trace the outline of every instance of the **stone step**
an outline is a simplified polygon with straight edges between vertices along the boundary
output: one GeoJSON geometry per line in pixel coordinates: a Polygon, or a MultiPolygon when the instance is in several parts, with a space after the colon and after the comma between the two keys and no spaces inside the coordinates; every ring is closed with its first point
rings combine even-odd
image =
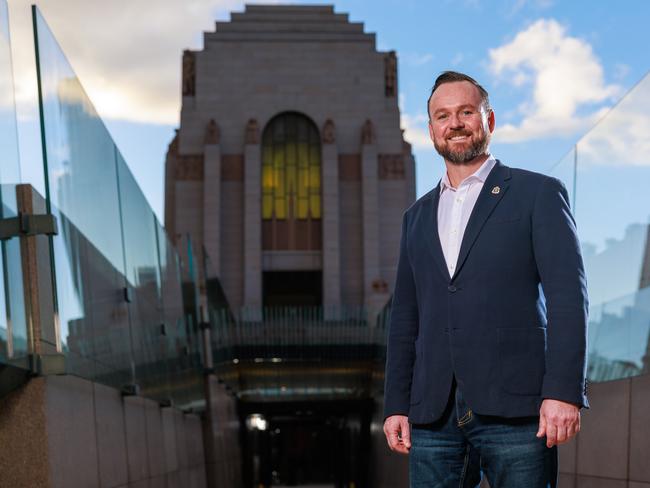
{"type": "Polygon", "coordinates": [[[255,32],[248,33],[235,32],[211,32],[205,34],[204,41],[207,45],[208,42],[346,42],[375,43],[375,34],[356,33],[324,32],[255,32]]]}
{"type": "Polygon", "coordinates": [[[231,13],[231,22],[236,23],[261,22],[313,21],[316,22],[327,22],[343,24],[347,23],[349,19],[347,14],[334,13],[300,12],[292,12],[273,11],[266,13],[231,13]]]}
{"type": "Polygon", "coordinates": [[[244,7],[246,12],[255,13],[280,12],[300,12],[327,13],[334,13],[334,5],[258,5],[248,4],[244,7]]]}
{"type": "Polygon", "coordinates": [[[235,32],[245,33],[250,32],[329,32],[352,33],[363,33],[363,23],[338,23],[306,21],[286,22],[266,22],[216,22],[216,33],[235,32]]]}

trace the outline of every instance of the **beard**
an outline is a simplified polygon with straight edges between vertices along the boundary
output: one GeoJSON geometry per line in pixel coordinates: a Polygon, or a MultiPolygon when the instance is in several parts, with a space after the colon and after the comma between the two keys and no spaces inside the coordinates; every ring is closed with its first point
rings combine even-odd
{"type": "MultiPolygon", "coordinates": [[[[470,139],[470,144],[466,149],[453,151],[449,146],[448,142],[445,139],[444,145],[438,144],[438,142],[434,140],[434,146],[438,153],[447,161],[456,165],[464,165],[469,163],[478,157],[487,153],[490,140],[490,134],[488,131],[484,131],[482,137],[476,140],[470,139]]],[[[459,131],[450,136],[466,135],[470,137],[472,136],[471,132],[459,131]]]]}

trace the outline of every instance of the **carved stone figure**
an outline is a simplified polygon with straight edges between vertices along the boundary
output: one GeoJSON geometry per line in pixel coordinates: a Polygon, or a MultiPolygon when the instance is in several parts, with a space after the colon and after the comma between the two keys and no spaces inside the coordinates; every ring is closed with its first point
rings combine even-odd
{"type": "Polygon", "coordinates": [[[378,154],[379,168],[379,180],[399,180],[405,178],[405,171],[404,154],[378,154]]]}
{"type": "Polygon", "coordinates": [[[218,125],[213,118],[211,119],[207,126],[205,135],[204,140],[204,144],[209,145],[215,145],[220,143],[220,129],[218,125]]]}
{"type": "Polygon", "coordinates": [[[249,119],[246,127],[245,140],[245,144],[259,144],[259,128],[258,123],[256,119],[249,119]]]}
{"type": "Polygon", "coordinates": [[[195,65],[195,52],[188,50],[183,51],[182,70],[182,96],[195,96],[195,84],[196,80],[195,65]]]}
{"type": "Polygon", "coordinates": [[[397,60],[395,51],[391,51],[386,54],[384,59],[385,67],[385,93],[386,97],[395,97],[397,93],[397,60]]]}
{"type": "Polygon", "coordinates": [[[335,136],[336,138],[335,129],[335,125],[331,119],[327,119],[323,125],[322,134],[322,142],[325,144],[331,144],[335,142],[335,136]]]}
{"type": "Polygon", "coordinates": [[[178,155],[179,139],[179,130],[177,129],[176,128],[174,137],[170,143],[168,147],[167,155],[178,155]]]}
{"type": "Polygon", "coordinates": [[[375,141],[375,135],[374,126],[371,120],[367,119],[364,124],[362,128],[362,144],[373,144],[375,141]]]}

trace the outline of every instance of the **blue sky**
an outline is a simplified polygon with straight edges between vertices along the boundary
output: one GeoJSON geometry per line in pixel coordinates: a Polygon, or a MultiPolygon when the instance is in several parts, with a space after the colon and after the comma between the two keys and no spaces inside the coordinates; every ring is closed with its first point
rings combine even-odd
{"type": "MultiPolygon", "coordinates": [[[[478,79],[489,90],[498,125],[491,151],[509,165],[545,171],[562,158],[574,144],[620,97],[645,75],[650,67],[648,20],[650,16],[650,2],[641,0],[613,3],[608,1],[498,0],[419,0],[334,1],[335,11],[349,14],[352,21],[365,22],[365,31],[377,33],[378,50],[397,50],[399,63],[399,90],[403,126],[416,154],[418,196],[434,186],[442,173],[442,162],[426,139],[425,101],[437,73],[448,68],[464,71],[478,79]]],[[[201,49],[203,31],[213,29],[214,20],[227,20],[231,11],[243,11],[243,2],[232,0],[150,0],[101,2],[97,0],[45,0],[36,2],[104,120],[155,211],[162,222],[164,153],[178,123],[180,60],[183,48],[201,49]]],[[[23,179],[42,188],[29,2],[25,0],[9,0],[15,69],[23,179]]],[[[324,3],[306,0],[306,4],[324,3]]]]}

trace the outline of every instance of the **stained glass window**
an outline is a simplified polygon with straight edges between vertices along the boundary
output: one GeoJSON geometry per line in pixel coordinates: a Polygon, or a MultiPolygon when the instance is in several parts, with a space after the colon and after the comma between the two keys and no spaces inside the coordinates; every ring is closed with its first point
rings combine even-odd
{"type": "Polygon", "coordinates": [[[321,164],[320,141],[318,129],[306,116],[296,113],[283,113],[271,120],[264,131],[262,155],[262,215],[264,220],[304,220],[321,218],[321,164]]]}

